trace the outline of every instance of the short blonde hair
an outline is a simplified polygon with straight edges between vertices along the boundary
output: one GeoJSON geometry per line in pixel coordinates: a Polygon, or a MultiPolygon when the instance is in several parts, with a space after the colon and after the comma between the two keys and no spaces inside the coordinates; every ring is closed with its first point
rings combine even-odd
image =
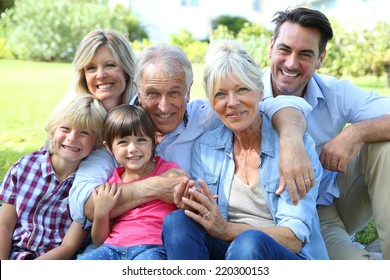
{"type": "MultiPolygon", "coordinates": [[[[79,129],[85,128],[86,129],[91,129],[94,133],[94,148],[101,146],[103,141],[102,140],[103,124],[107,113],[101,102],[94,96],[90,94],[77,95],[75,94],[71,94],[64,97],[56,106],[53,110],[47,121],[45,129],[48,135],[48,136],[53,134],[58,126],[62,124],[67,124],[69,127],[79,129]]],[[[51,153],[51,146],[46,143],[46,147],[51,153]]]]}
{"type": "Polygon", "coordinates": [[[105,46],[111,53],[120,67],[122,68],[127,75],[126,80],[127,81],[125,90],[123,96],[122,104],[128,104],[136,92],[133,84],[134,76],[135,55],[129,43],[124,36],[117,32],[112,30],[105,30],[97,29],[88,33],[82,40],[79,45],[73,61],[73,89],[70,90],[79,93],[90,93],[85,76],[84,67],[88,65],[100,46],[105,46]]]}
{"type": "Polygon", "coordinates": [[[263,93],[262,72],[258,65],[249,54],[241,45],[239,42],[231,40],[222,40],[211,43],[206,54],[205,68],[204,72],[203,85],[208,98],[212,103],[214,90],[219,87],[220,81],[227,78],[230,79],[235,78],[249,88],[263,93]]]}

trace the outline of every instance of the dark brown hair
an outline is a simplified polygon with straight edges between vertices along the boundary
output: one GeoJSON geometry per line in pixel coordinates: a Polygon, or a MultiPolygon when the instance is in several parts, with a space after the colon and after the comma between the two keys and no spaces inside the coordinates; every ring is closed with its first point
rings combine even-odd
{"type": "Polygon", "coordinates": [[[320,56],[326,49],[327,42],[333,38],[333,32],[331,24],[326,16],[322,12],[302,7],[294,9],[288,9],[284,11],[279,11],[275,13],[272,23],[275,23],[274,33],[273,35],[275,41],[279,34],[280,28],[283,23],[287,21],[292,23],[296,23],[304,27],[310,28],[314,28],[319,30],[321,34],[321,38],[319,44],[319,52],[320,56]]]}
{"type": "Polygon", "coordinates": [[[142,107],[138,106],[130,105],[126,104],[122,104],[110,110],[104,122],[103,129],[103,138],[107,146],[112,150],[112,145],[115,139],[128,136],[146,136],[152,138],[152,148],[153,146],[152,156],[154,156],[156,143],[155,136],[155,130],[152,122],[150,118],[142,107]]]}

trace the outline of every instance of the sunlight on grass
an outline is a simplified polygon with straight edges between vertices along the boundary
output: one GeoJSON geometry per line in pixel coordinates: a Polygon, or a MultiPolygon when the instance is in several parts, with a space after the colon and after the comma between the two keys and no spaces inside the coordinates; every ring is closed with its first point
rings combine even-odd
{"type": "MultiPolygon", "coordinates": [[[[38,149],[42,146],[46,138],[46,133],[44,129],[46,120],[54,106],[67,91],[71,80],[71,65],[66,63],[51,63],[24,61],[0,60],[0,69],[6,69],[6,71],[2,71],[2,83],[0,83],[0,111],[1,115],[0,130],[0,178],[2,179],[10,166],[25,154],[38,149]]],[[[366,77],[355,79],[349,78],[355,84],[366,89],[375,89],[379,93],[390,97],[390,88],[386,88],[386,81],[385,77],[379,79],[375,77],[366,77]]],[[[203,64],[193,64],[194,76],[194,81],[191,91],[191,99],[200,98],[205,98],[202,82],[203,74],[203,64]]],[[[360,242],[364,243],[372,241],[373,235],[370,231],[366,230],[361,232],[360,242]]]]}

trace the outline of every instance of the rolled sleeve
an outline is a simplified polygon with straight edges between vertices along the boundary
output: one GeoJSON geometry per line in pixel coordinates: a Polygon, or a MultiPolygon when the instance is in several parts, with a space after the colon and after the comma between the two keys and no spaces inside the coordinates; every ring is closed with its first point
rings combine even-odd
{"type": "Polygon", "coordinates": [[[284,95],[280,95],[276,97],[268,97],[264,99],[259,104],[259,108],[269,119],[273,119],[272,118],[275,113],[281,109],[288,107],[292,107],[297,109],[301,111],[306,118],[310,113],[312,108],[306,100],[300,97],[284,95]]]}
{"type": "Polygon", "coordinates": [[[69,203],[71,216],[73,220],[87,227],[91,225],[91,224],[86,217],[84,211],[84,206],[91,194],[93,189],[98,186],[107,182],[110,177],[113,173],[115,168],[117,165],[112,155],[105,148],[101,148],[94,151],[85,159],[81,162],[76,174],[75,179],[69,193],[69,203]]]}

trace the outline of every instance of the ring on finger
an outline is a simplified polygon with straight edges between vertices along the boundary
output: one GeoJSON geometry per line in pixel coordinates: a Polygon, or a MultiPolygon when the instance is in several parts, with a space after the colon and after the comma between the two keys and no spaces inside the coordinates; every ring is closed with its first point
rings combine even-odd
{"type": "Polygon", "coordinates": [[[211,211],[207,211],[203,216],[205,218],[209,217],[211,213],[209,212],[211,211]]]}
{"type": "Polygon", "coordinates": [[[307,182],[311,182],[311,180],[309,179],[305,179],[304,182],[306,183],[307,182]]]}

